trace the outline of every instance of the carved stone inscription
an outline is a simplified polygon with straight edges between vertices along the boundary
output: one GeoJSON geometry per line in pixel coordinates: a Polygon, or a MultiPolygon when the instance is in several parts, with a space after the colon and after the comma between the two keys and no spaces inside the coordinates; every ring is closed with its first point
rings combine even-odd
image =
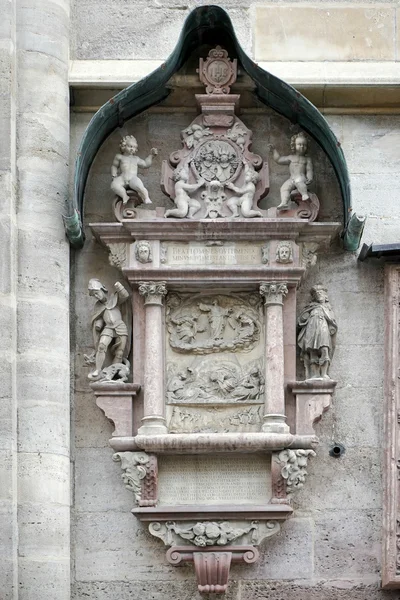
{"type": "Polygon", "coordinates": [[[260,246],[254,244],[242,243],[238,242],[234,243],[228,243],[220,242],[219,245],[209,245],[199,242],[192,242],[190,243],[165,243],[166,251],[166,258],[165,263],[169,266],[194,265],[194,266],[213,265],[260,265],[262,255],[260,246]]]}
{"type": "Polygon", "coordinates": [[[159,456],[159,505],[192,504],[247,504],[258,505],[268,503],[271,497],[270,478],[270,456],[243,455],[227,456],[223,455],[215,456],[201,456],[159,456]]]}

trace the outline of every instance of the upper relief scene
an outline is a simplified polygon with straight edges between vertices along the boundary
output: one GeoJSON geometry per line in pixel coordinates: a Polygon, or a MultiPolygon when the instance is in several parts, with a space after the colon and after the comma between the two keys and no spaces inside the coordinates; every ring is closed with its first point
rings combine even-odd
{"type": "Polygon", "coordinates": [[[166,99],[135,117],[113,132],[100,149],[91,170],[86,196],[88,211],[95,205],[95,221],[154,220],[239,220],[270,218],[294,218],[308,220],[341,221],[343,211],[339,186],[331,164],[317,142],[298,127],[263,104],[254,94],[255,84],[223,46],[202,46],[169,81],[170,94],[166,99]]]}

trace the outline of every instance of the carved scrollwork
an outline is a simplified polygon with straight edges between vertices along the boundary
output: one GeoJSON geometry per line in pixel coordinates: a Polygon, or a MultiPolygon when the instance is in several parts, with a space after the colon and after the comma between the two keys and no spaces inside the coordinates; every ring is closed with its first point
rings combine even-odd
{"type": "Polygon", "coordinates": [[[257,545],[265,538],[275,535],[280,529],[279,522],[270,520],[265,522],[253,521],[249,523],[248,521],[220,521],[216,522],[208,521],[182,523],[174,521],[160,522],[153,522],[149,524],[149,530],[152,535],[159,538],[168,546],[185,545],[203,548],[219,546],[224,546],[234,543],[257,545]]]}
{"type": "Polygon", "coordinates": [[[272,304],[283,304],[284,299],[288,293],[288,289],[286,283],[272,282],[270,283],[261,283],[259,289],[261,295],[264,299],[265,305],[272,304]]]}
{"type": "Polygon", "coordinates": [[[121,462],[121,467],[123,471],[121,477],[127,489],[133,492],[136,503],[139,504],[141,500],[142,486],[142,480],[147,476],[147,470],[150,458],[145,452],[118,452],[113,455],[113,460],[116,462],[121,462]]]}
{"type": "Polygon", "coordinates": [[[139,286],[138,288],[140,295],[144,296],[145,304],[162,304],[163,298],[167,293],[166,282],[139,282],[139,286]]]}
{"type": "Polygon", "coordinates": [[[278,458],[282,465],[281,474],[286,483],[286,493],[289,498],[294,492],[303,487],[307,473],[307,466],[308,458],[317,454],[312,450],[299,449],[297,450],[285,449],[279,453],[278,458]]]}

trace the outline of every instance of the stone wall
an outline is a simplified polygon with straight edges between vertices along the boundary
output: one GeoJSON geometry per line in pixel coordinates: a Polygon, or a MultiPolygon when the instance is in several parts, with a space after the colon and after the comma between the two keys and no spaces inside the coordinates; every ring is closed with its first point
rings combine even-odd
{"type": "MultiPolygon", "coordinates": [[[[165,549],[131,516],[132,494],[125,489],[108,443],[112,428],[95,403],[82,363],[91,341],[89,322],[91,303],[85,291],[89,277],[98,276],[110,285],[120,276],[109,264],[107,254],[89,235],[84,250],[73,254],[69,287],[69,247],[65,240],[61,216],[66,209],[68,169],[72,191],[73,165],[80,140],[96,105],[100,105],[121,87],[153,70],[172,52],[188,11],[206,2],[149,0],[74,0],[70,16],[68,0],[41,1],[1,0],[0,37],[0,328],[2,335],[0,374],[0,600],[136,600],[199,600],[192,568],[174,568],[165,563],[165,549]],[[74,374],[71,421],[72,491],[71,556],[69,510],[70,496],[69,375],[74,374]],[[70,42],[70,80],[75,88],[71,118],[71,148],[68,168],[68,47],[70,42]],[[68,322],[72,327],[72,367],[69,363],[68,322]],[[75,101],[78,96],[86,102],[84,107],[75,101]]],[[[343,253],[338,243],[311,269],[298,297],[300,306],[306,302],[308,287],[319,281],[327,286],[340,328],[331,375],[339,381],[332,407],[316,428],[321,441],[316,458],[310,462],[308,483],[295,500],[296,517],[284,524],[280,534],[264,545],[260,564],[233,568],[227,598],[242,600],[396,600],[400,593],[380,591],[383,440],[383,268],[378,264],[358,263],[355,255],[343,253]],[[333,442],[343,443],[347,451],[339,460],[328,456],[333,442]]],[[[363,242],[398,242],[400,212],[396,191],[400,154],[398,2],[268,2],[264,0],[227,0],[218,3],[228,11],[242,46],[256,62],[296,84],[319,107],[323,109],[344,150],[351,176],[354,210],[368,216],[363,242]]],[[[191,113],[170,114],[166,120],[153,110],[124,125],[138,136],[142,154],[156,144],[162,158],[179,145],[178,130],[191,120],[191,113]]],[[[102,148],[94,164],[88,185],[86,222],[110,218],[109,168],[119,135],[115,133],[102,148]]],[[[311,150],[318,167],[317,185],[325,218],[339,218],[341,209],[337,184],[325,157],[316,146],[311,150]]],[[[261,115],[244,114],[242,119],[258,131],[253,148],[265,156],[266,122],[290,135],[292,125],[266,112],[261,115]]],[[[271,194],[264,205],[271,205],[285,171],[273,170],[271,194]]],[[[161,198],[154,171],[147,178],[153,197],[161,198]]]]}
{"type": "MultiPolygon", "coordinates": [[[[317,427],[320,443],[316,458],[310,461],[308,482],[295,501],[295,517],[284,524],[281,533],[263,545],[261,562],[253,566],[233,567],[228,596],[237,599],[306,600],[383,600],[397,598],[398,592],[384,592],[379,589],[381,554],[382,494],[383,356],[383,269],[379,266],[358,262],[355,255],[343,252],[337,244],[312,267],[300,291],[299,306],[305,305],[310,285],[321,282],[327,286],[340,328],[331,375],[339,381],[332,407],[317,427]],[[342,459],[332,458],[328,452],[336,441],[347,448],[342,459]]],[[[111,285],[119,273],[109,265],[106,252],[87,232],[89,239],[75,261],[75,350],[76,354],[74,524],[74,598],[90,597],[97,600],[172,596],[179,599],[198,598],[192,568],[172,568],[164,558],[165,550],[130,513],[133,503],[132,495],[123,486],[118,465],[112,462],[112,451],[107,444],[112,428],[96,406],[86,378],[88,369],[82,367],[82,353],[88,351],[91,339],[89,324],[90,300],[85,292],[88,278],[98,276],[111,285]]],[[[393,138],[399,135],[400,116],[341,116],[328,119],[343,146],[352,178],[355,209],[370,216],[364,239],[384,241],[397,232],[388,208],[389,200],[377,204],[370,183],[379,186],[394,175],[393,138]]],[[[145,113],[125,124],[123,133],[136,133],[143,157],[154,144],[160,148],[160,156],[145,177],[153,200],[158,205],[162,199],[159,184],[159,162],[173,149],[179,148],[179,132],[191,119],[190,115],[161,114],[161,109],[145,113]]],[[[108,190],[110,165],[120,134],[116,131],[102,147],[91,171],[86,198],[86,222],[110,219],[112,194],[108,190]]],[[[281,129],[284,139],[290,135],[291,124],[267,111],[264,116],[242,115],[243,120],[254,128],[254,149],[264,155],[268,126],[275,135],[281,129]]],[[[334,175],[317,148],[313,148],[314,158],[321,174],[320,193],[327,218],[341,217],[334,175]],[[324,203],[327,187],[336,191],[336,195],[328,195],[331,214],[324,203]]],[[[72,155],[89,120],[89,115],[74,113],[72,117],[72,155]]],[[[271,165],[271,190],[267,205],[276,203],[281,174],[271,165]]]]}

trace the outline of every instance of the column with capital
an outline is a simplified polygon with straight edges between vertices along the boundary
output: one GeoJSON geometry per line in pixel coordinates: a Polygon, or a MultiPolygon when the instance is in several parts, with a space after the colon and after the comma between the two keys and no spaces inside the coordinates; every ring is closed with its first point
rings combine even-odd
{"type": "Polygon", "coordinates": [[[286,423],[284,385],[284,354],[283,331],[283,301],[288,292],[287,284],[278,282],[261,282],[259,290],[264,300],[265,312],[265,400],[262,432],[285,433],[289,432],[289,427],[286,423]]]}
{"type": "Polygon", "coordinates": [[[138,435],[155,435],[168,433],[165,418],[164,362],[163,319],[163,299],[167,292],[166,282],[139,282],[139,293],[144,297],[145,315],[144,376],[143,384],[144,390],[144,415],[141,426],[138,431],[138,435]]]}

